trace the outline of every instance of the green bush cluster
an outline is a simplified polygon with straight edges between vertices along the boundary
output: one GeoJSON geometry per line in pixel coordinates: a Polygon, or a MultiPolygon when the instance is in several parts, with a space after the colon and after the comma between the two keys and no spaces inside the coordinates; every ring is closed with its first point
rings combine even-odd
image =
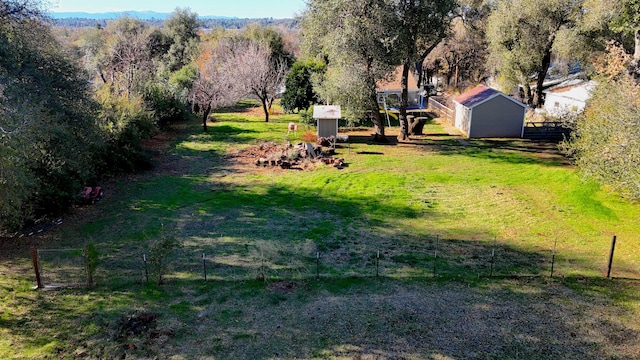
{"type": "Polygon", "coordinates": [[[0,229],[17,229],[31,219],[60,214],[71,206],[84,186],[97,184],[99,180],[109,175],[146,169],[151,166],[150,158],[141,146],[142,142],[173,122],[181,121],[187,117],[187,111],[168,83],[150,81],[126,93],[109,84],[94,85],[86,80],[88,76],[75,59],[62,48],[47,26],[34,20],[15,19],[5,23],[0,22],[0,229]]]}

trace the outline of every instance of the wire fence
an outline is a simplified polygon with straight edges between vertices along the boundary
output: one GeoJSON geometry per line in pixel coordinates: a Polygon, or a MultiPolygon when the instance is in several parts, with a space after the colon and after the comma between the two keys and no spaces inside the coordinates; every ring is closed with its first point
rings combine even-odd
{"type": "MultiPolygon", "coordinates": [[[[638,261],[632,256],[625,256],[632,250],[628,244],[619,244],[596,254],[583,254],[553,243],[549,248],[535,251],[524,251],[498,241],[479,241],[473,242],[435,237],[429,239],[426,246],[416,246],[412,248],[390,246],[380,247],[363,245],[351,249],[339,247],[333,248],[320,247],[308,242],[297,244],[281,244],[270,242],[261,242],[243,245],[233,251],[203,251],[190,246],[168,249],[159,259],[151,257],[151,252],[145,249],[137,249],[133,251],[116,251],[100,254],[98,267],[94,278],[95,282],[105,284],[123,284],[189,280],[228,281],[264,280],[268,281],[381,277],[401,279],[442,278],[533,277],[602,277],[635,279],[640,280],[638,261]]],[[[87,257],[82,249],[39,249],[37,253],[43,287],[84,284],[90,283],[87,257]]]]}
{"type": "Polygon", "coordinates": [[[50,287],[87,285],[87,276],[86,257],[82,249],[37,249],[37,266],[40,282],[45,286],[50,287]]]}

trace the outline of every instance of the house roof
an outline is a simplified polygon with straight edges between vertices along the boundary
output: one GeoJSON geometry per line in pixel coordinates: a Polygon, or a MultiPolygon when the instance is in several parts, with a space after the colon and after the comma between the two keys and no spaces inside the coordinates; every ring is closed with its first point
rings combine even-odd
{"type": "MultiPolygon", "coordinates": [[[[401,90],[402,88],[401,83],[403,66],[398,66],[392,75],[389,80],[382,80],[377,82],[377,90],[401,90]]],[[[409,91],[415,91],[420,90],[417,86],[417,80],[416,80],[413,72],[409,70],[409,77],[407,86],[409,91]]]]}
{"type": "Polygon", "coordinates": [[[313,119],[339,119],[342,117],[341,112],[341,107],[338,105],[314,105],[313,119]]]}
{"type": "Polygon", "coordinates": [[[596,85],[595,81],[586,81],[578,79],[573,79],[561,83],[545,91],[547,95],[551,94],[565,98],[579,101],[586,102],[590,97],[593,90],[596,85]]]}
{"type": "Polygon", "coordinates": [[[468,108],[471,108],[479,105],[489,100],[498,96],[504,97],[523,107],[526,107],[526,105],[499,91],[484,85],[479,85],[474,88],[454,98],[453,97],[453,101],[462,105],[468,108]]]}

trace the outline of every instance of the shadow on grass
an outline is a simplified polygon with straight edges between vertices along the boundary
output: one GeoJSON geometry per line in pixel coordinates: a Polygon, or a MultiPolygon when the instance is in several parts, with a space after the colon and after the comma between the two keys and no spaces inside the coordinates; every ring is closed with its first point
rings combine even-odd
{"type": "Polygon", "coordinates": [[[214,114],[219,113],[243,113],[248,112],[252,109],[261,107],[260,103],[256,101],[250,100],[244,100],[239,102],[232,106],[218,108],[213,111],[214,114]]]}
{"type": "Polygon", "coordinates": [[[520,139],[490,140],[467,140],[472,146],[464,146],[458,141],[456,136],[438,133],[434,134],[429,133],[419,136],[413,136],[411,141],[399,143],[395,136],[387,136],[388,143],[375,143],[372,136],[349,136],[349,142],[356,144],[362,144],[388,146],[411,146],[432,152],[448,155],[462,155],[476,158],[515,164],[539,164],[549,166],[565,166],[570,164],[569,160],[560,153],[557,147],[557,142],[549,142],[520,139]]]}
{"type": "Polygon", "coordinates": [[[364,151],[358,151],[357,154],[364,155],[384,155],[384,153],[382,152],[364,151]]]}
{"type": "Polygon", "coordinates": [[[206,133],[201,132],[197,134],[192,135],[193,139],[197,139],[199,141],[211,141],[220,142],[231,141],[235,143],[244,142],[255,141],[255,137],[250,134],[256,134],[260,132],[252,129],[243,128],[239,126],[215,124],[209,127],[206,133]],[[241,136],[243,135],[250,135],[248,136],[241,136]]]}
{"type": "Polygon", "coordinates": [[[467,140],[472,146],[464,146],[452,137],[441,136],[436,139],[428,139],[414,145],[427,147],[431,151],[435,151],[444,154],[452,154],[468,156],[470,157],[514,164],[537,164],[549,166],[562,166],[569,165],[568,160],[557,150],[557,143],[535,141],[518,139],[514,140],[467,140]]]}
{"type": "MultiPolygon", "coordinates": [[[[126,357],[170,357],[177,354],[189,358],[215,357],[223,359],[246,358],[258,359],[337,358],[519,358],[536,359],[635,358],[639,350],[637,339],[639,334],[624,303],[640,301],[635,284],[619,283],[585,278],[556,281],[528,278],[479,279],[472,282],[451,280],[372,278],[323,278],[319,280],[269,281],[182,280],[170,282],[163,287],[151,285],[129,289],[131,300],[125,304],[113,303],[88,314],[83,311],[78,316],[56,311],[66,308],[53,296],[47,309],[71,324],[77,321],[101,330],[90,339],[89,355],[100,356],[106,344],[114,345],[109,335],[118,314],[132,314],[142,303],[148,311],[158,314],[162,324],[139,337],[120,339],[116,354],[126,357]],[[152,334],[163,332],[175,334],[175,338],[164,344],[152,334]],[[183,343],[199,343],[194,347],[184,347],[183,343]],[[128,346],[132,341],[138,346],[134,349],[128,346]]],[[[105,305],[105,299],[117,299],[107,286],[95,292],[94,300],[105,305]]],[[[19,332],[24,322],[5,322],[10,331],[19,332]]],[[[74,340],[71,346],[84,346],[83,339],[74,340]]],[[[42,340],[36,331],[35,338],[42,340]]]]}
{"type": "MultiPolygon", "coordinates": [[[[487,240],[465,239],[436,239],[435,234],[407,232],[396,223],[403,220],[426,218],[435,221],[442,215],[437,208],[419,207],[377,201],[375,196],[361,195],[345,196],[336,190],[319,192],[316,187],[250,186],[234,186],[193,177],[169,177],[147,182],[129,204],[121,204],[126,214],[112,214],[92,224],[92,233],[103,256],[99,278],[105,281],[129,282],[141,278],[144,269],[141,260],[149,251],[149,244],[160,236],[162,231],[182,239],[184,246],[176,253],[174,271],[187,278],[200,276],[200,255],[207,254],[213,277],[243,280],[255,278],[260,271],[265,276],[284,279],[313,277],[317,264],[315,256],[321,256],[321,273],[336,277],[369,276],[379,270],[382,275],[395,278],[430,277],[435,272],[439,276],[470,279],[488,276],[544,276],[550,273],[552,243],[547,250],[525,250],[500,242],[493,244],[493,236],[485,229],[468,229],[458,226],[455,231],[472,234],[485,234],[487,240]]],[[[601,272],[594,263],[585,262],[579,266],[585,274],[601,272]]],[[[563,268],[556,263],[555,274],[563,274],[563,268]]]]}
{"type": "MultiPolygon", "coordinates": [[[[99,287],[87,290],[65,290],[42,295],[43,301],[17,298],[19,314],[0,315],[0,326],[30,348],[45,348],[53,337],[60,343],[45,351],[56,357],[78,352],[97,357],[154,357],[283,359],[348,357],[415,358],[634,358],[639,354],[637,324],[627,304],[640,302],[635,284],[586,279],[546,280],[550,265],[550,251],[521,249],[510,245],[472,239],[442,239],[406,228],[401,222],[407,219],[438,219],[438,210],[380,200],[379,194],[344,195],[339,189],[261,184],[234,186],[208,176],[221,173],[227,164],[217,152],[212,155],[213,163],[204,163],[195,150],[179,160],[187,171],[125,184],[120,188],[129,192],[105,205],[103,215],[85,231],[67,236],[77,246],[91,235],[101,255],[97,276],[99,287]],[[182,239],[183,245],[168,256],[168,284],[163,288],[139,285],[146,280],[142,254],[148,254],[150,242],[158,238],[163,230],[182,239]],[[110,332],[119,315],[143,308],[160,314],[166,336],[147,335],[114,344],[110,332]],[[211,282],[203,283],[204,264],[208,264],[211,282]],[[270,284],[288,283],[276,289],[270,284]]],[[[462,229],[465,225],[455,225],[464,233],[484,234],[493,238],[487,229],[462,229]]],[[[584,263],[586,272],[599,271],[594,264],[584,263]]],[[[229,137],[239,135],[233,127],[228,128],[229,137]]]]}

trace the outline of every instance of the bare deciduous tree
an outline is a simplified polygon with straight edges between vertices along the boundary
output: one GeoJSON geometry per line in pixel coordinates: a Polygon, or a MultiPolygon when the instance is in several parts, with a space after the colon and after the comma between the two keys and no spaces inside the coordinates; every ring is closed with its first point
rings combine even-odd
{"type": "Polygon", "coordinates": [[[241,82],[240,86],[243,87],[244,92],[254,96],[260,100],[265,114],[265,122],[269,122],[269,113],[278,90],[283,85],[288,69],[286,62],[282,59],[272,57],[270,49],[264,45],[251,42],[245,42],[233,50],[233,63],[235,64],[234,71],[237,81],[241,82]]]}
{"type": "Polygon", "coordinates": [[[207,132],[207,120],[212,110],[218,107],[232,104],[240,99],[243,91],[238,84],[236,76],[237,72],[234,62],[233,52],[235,51],[233,43],[230,39],[222,39],[215,45],[205,46],[198,59],[197,63],[199,72],[198,76],[194,82],[189,96],[191,101],[203,116],[203,130],[207,132]]]}
{"type": "Polygon", "coordinates": [[[142,21],[124,17],[120,19],[106,29],[113,34],[107,40],[106,57],[107,59],[105,72],[107,76],[105,80],[113,86],[120,92],[124,92],[129,97],[135,85],[140,83],[150,75],[154,70],[149,44],[149,37],[150,31],[142,21]]]}

